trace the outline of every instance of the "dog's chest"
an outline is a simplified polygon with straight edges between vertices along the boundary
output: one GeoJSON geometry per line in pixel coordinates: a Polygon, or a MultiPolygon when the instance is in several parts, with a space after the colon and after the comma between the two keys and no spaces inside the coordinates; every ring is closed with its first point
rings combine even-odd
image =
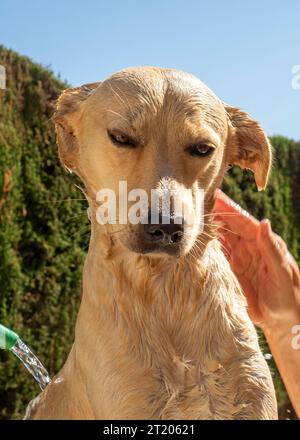
{"type": "MultiPolygon", "coordinates": [[[[235,391],[227,377],[223,366],[216,361],[207,362],[206,366],[194,366],[178,361],[169,366],[172,370],[172,375],[160,376],[159,391],[152,397],[153,401],[152,416],[164,419],[206,419],[233,418],[240,408],[235,407],[235,391]]],[[[146,398],[151,405],[151,396],[147,396],[146,398]]]]}
{"type": "MultiPolygon", "coordinates": [[[[90,368],[86,372],[87,391],[96,418],[139,419],[228,419],[254,417],[260,412],[261,403],[264,398],[261,391],[270,393],[270,382],[264,361],[259,351],[255,331],[247,315],[245,305],[228,266],[217,251],[206,263],[208,274],[205,285],[198,272],[194,270],[195,277],[185,268],[169,277],[149,278],[143,289],[133,289],[134,283],[120,282],[114,287],[115,303],[109,308],[101,308],[99,316],[99,325],[94,333],[97,337],[91,343],[93,347],[97,346],[97,351],[88,348],[84,337],[82,352],[77,355],[90,368]],[[147,297],[147,287],[151,293],[151,299],[147,297]],[[96,372],[91,378],[90,370],[96,372]],[[255,414],[253,407],[258,408],[255,414]]],[[[82,310],[82,327],[88,322],[92,309],[88,307],[82,310]]]]}
{"type": "MultiPolygon", "coordinates": [[[[164,419],[235,419],[243,410],[244,405],[237,400],[238,381],[243,380],[240,367],[239,371],[240,377],[233,377],[228,363],[225,367],[218,362],[213,360],[197,366],[178,358],[163,364],[145,368],[132,363],[131,359],[127,362],[123,360],[121,365],[111,371],[111,375],[101,391],[105,396],[105,417],[113,418],[164,419]]],[[[103,418],[102,408],[98,407],[100,411],[99,417],[103,418]]]]}
{"type": "Polygon", "coordinates": [[[179,320],[172,330],[162,323],[158,326],[150,327],[151,316],[146,324],[150,331],[143,328],[144,334],[136,334],[137,340],[133,337],[126,340],[122,340],[108,352],[105,346],[100,356],[106,361],[100,366],[98,357],[99,374],[97,384],[91,385],[99,388],[96,399],[101,395],[105,397],[105,401],[100,405],[97,399],[92,406],[99,408],[99,417],[103,418],[103,408],[105,411],[104,418],[179,419],[229,419],[236,418],[243,409],[243,405],[236,396],[240,380],[248,380],[247,374],[243,372],[243,361],[236,359],[243,353],[238,353],[231,338],[223,334],[223,341],[216,332],[210,333],[211,329],[208,323],[196,323],[190,320],[186,329],[179,320]],[[196,326],[193,334],[189,334],[187,330],[196,326]],[[214,357],[211,352],[216,352],[214,357]]]}

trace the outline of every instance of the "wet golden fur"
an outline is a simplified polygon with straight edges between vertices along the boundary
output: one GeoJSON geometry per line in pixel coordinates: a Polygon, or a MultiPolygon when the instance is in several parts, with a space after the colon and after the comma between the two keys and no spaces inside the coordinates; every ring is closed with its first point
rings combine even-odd
{"type": "Polygon", "coordinates": [[[238,283],[214,236],[214,226],[211,215],[214,190],[220,184],[229,163],[252,169],[259,188],[265,188],[271,163],[270,145],[260,126],[241,110],[225,105],[202,83],[192,76],[175,70],[154,68],[134,68],[119,72],[104,82],[66,90],[60,97],[54,117],[57,132],[60,156],[64,165],[78,174],[83,181],[90,206],[91,238],[83,274],[83,294],[76,325],[74,345],[64,366],[28,412],[28,417],[38,419],[154,419],[272,419],[277,417],[276,399],[269,370],[259,348],[255,330],[247,314],[245,301],[238,283]],[[140,187],[147,191],[158,186],[166,176],[180,187],[205,189],[205,231],[196,238],[190,230],[178,255],[174,257],[160,253],[156,255],[140,253],[139,231],[131,225],[122,228],[118,225],[104,226],[97,223],[95,193],[102,186],[116,189],[118,180],[127,180],[129,188],[140,187]],[[113,147],[106,136],[106,129],[111,126],[115,129],[130,130],[142,147],[137,151],[126,151],[113,147]],[[187,156],[183,146],[200,138],[212,143],[216,149],[212,159],[198,160],[187,156]]]}

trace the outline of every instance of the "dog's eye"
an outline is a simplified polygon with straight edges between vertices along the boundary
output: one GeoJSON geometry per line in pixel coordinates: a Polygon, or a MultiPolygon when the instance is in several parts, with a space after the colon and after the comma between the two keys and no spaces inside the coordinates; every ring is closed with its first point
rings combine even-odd
{"type": "Polygon", "coordinates": [[[120,147],[131,148],[135,148],[136,146],[135,142],[130,137],[123,133],[119,132],[112,131],[108,131],[108,135],[112,142],[116,145],[120,147]]]}
{"type": "Polygon", "coordinates": [[[215,148],[207,144],[197,144],[189,147],[187,149],[188,152],[191,156],[204,157],[211,155],[215,149],[215,148]]]}

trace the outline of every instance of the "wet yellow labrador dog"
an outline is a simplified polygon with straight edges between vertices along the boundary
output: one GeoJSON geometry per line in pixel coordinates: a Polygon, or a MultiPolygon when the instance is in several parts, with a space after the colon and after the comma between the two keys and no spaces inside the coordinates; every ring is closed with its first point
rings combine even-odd
{"type": "Polygon", "coordinates": [[[211,213],[214,202],[214,191],[220,184],[229,164],[235,164],[252,170],[259,190],[265,189],[271,164],[271,147],[260,125],[239,109],[224,104],[200,80],[189,74],[170,69],[139,67],[122,70],[101,83],[95,83],[65,90],[59,98],[54,116],[61,162],[81,178],[88,201],[91,224],[91,238],[83,274],[83,294],[76,325],[74,344],[64,366],[43,393],[31,405],[26,417],[38,419],[276,419],[277,407],[270,373],[259,347],[256,332],[247,314],[246,305],[241,289],[218,243],[211,213]],[[113,190],[118,200],[120,181],[126,182],[128,191],[141,187],[149,196],[152,189],[175,190],[179,200],[189,189],[194,205],[198,189],[204,190],[204,225],[200,231],[193,205],[181,222],[165,222],[160,214],[156,223],[105,224],[97,221],[97,193],[102,187],[113,190]]]}

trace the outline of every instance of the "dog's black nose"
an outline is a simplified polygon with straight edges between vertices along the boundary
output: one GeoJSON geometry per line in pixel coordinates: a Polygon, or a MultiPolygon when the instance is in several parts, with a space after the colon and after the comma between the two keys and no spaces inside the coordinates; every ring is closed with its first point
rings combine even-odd
{"type": "Polygon", "coordinates": [[[173,218],[168,218],[160,217],[158,224],[154,224],[150,222],[144,225],[144,230],[147,240],[154,243],[165,246],[175,244],[179,244],[183,238],[184,232],[184,222],[183,218],[179,217],[173,218]]]}

